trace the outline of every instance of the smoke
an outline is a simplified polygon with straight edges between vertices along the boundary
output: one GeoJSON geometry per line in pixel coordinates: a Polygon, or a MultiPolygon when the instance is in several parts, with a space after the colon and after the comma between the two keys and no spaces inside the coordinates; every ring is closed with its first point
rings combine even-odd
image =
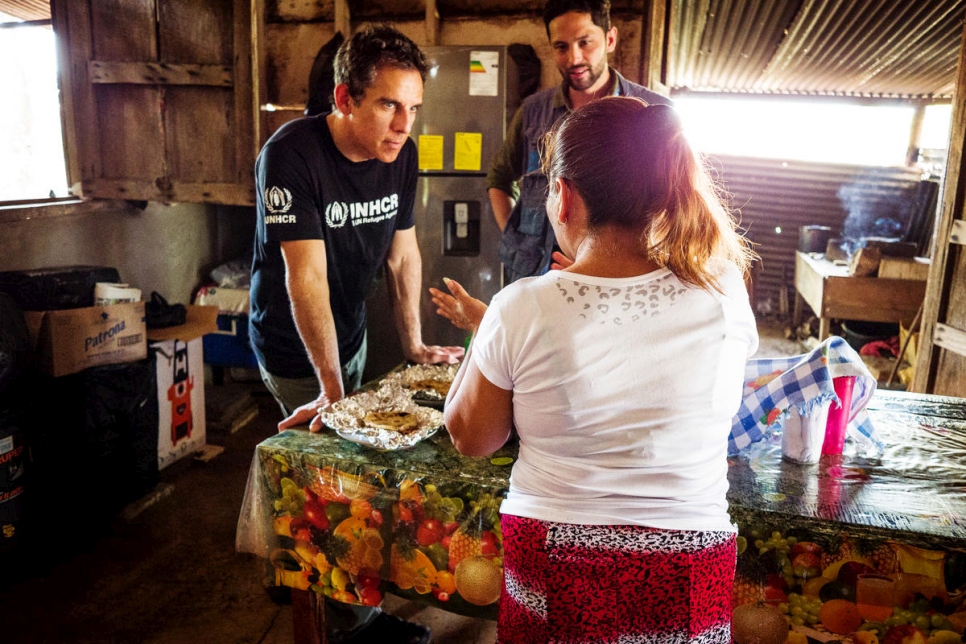
{"type": "Polygon", "coordinates": [[[838,192],[838,196],[847,216],[844,222],[842,236],[857,246],[867,238],[874,237],[897,241],[901,240],[913,217],[921,207],[917,198],[918,191],[917,184],[898,184],[884,182],[881,178],[877,179],[875,172],[870,172],[851,183],[843,185],[838,192]]]}

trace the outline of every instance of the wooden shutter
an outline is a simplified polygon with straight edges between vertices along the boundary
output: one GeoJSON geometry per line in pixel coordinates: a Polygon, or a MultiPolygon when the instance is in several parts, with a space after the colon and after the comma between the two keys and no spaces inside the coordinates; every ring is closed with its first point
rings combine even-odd
{"type": "Polygon", "coordinates": [[[55,0],[52,4],[52,19],[57,36],[68,174],[72,192],[78,196],[116,199],[245,205],[254,204],[254,156],[250,1],[246,0],[55,0]]]}

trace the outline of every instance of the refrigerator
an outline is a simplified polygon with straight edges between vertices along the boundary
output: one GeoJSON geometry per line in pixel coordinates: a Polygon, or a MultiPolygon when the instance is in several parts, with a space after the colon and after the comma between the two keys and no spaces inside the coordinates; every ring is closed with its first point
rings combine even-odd
{"type": "MultiPolygon", "coordinates": [[[[519,73],[505,46],[444,46],[422,48],[431,67],[424,87],[423,104],[410,135],[419,150],[419,175],[415,207],[415,227],[422,257],[423,279],[421,306],[422,340],[427,344],[464,346],[469,335],[438,315],[427,290],[431,285],[445,291],[443,276],[458,281],[473,296],[488,302],[502,286],[502,269],[498,256],[500,232],[491,212],[485,180],[491,160],[502,145],[507,126],[520,102],[519,73]]],[[[384,284],[368,300],[368,343],[367,377],[377,377],[403,361],[384,284]]]]}

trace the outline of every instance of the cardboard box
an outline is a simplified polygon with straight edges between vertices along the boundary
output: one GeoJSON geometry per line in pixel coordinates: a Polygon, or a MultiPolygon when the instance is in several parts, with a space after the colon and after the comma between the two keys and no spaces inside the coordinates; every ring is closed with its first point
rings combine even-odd
{"type": "Polygon", "coordinates": [[[204,386],[203,335],[217,330],[218,306],[188,306],[186,323],[182,325],[149,330],[150,348],[156,359],[159,419],[158,458],[158,468],[161,469],[188,455],[202,451],[206,444],[206,424],[204,386]]]}
{"type": "Polygon", "coordinates": [[[217,306],[187,305],[186,310],[186,320],[184,324],[170,327],[156,328],[147,330],[147,340],[152,341],[159,341],[175,339],[187,342],[209,333],[214,333],[218,331],[217,318],[219,310],[217,306]]]}
{"type": "Polygon", "coordinates": [[[88,367],[136,361],[147,358],[147,340],[144,302],[48,311],[25,311],[24,314],[35,352],[37,368],[43,373],[57,377],[76,373],[88,367]]]}

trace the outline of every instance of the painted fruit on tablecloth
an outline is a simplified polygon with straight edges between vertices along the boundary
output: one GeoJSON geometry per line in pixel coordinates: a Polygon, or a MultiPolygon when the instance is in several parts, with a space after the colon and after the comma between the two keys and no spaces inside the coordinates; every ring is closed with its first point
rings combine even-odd
{"type": "MultiPolygon", "coordinates": [[[[308,570],[301,576],[311,580],[312,589],[338,601],[374,605],[381,601],[384,582],[395,584],[398,590],[427,596],[439,602],[455,602],[462,611],[469,605],[493,606],[502,590],[502,534],[498,510],[503,496],[483,491],[478,486],[452,482],[439,486],[414,479],[392,481],[375,472],[351,473],[333,467],[290,466],[288,476],[280,478],[273,525],[277,535],[292,539],[298,544],[295,553],[308,570]],[[463,567],[457,583],[456,568],[469,558],[474,560],[463,567]],[[396,488],[396,498],[386,494],[383,485],[396,488]],[[378,580],[380,569],[388,580],[378,580]]],[[[300,586],[310,582],[300,579],[300,586]]]]}
{"type": "Polygon", "coordinates": [[[833,636],[857,644],[875,644],[890,639],[898,644],[938,644],[950,639],[959,644],[966,625],[966,593],[948,591],[937,564],[949,553],[909,548],[893,541],[815,533],[807,540],[799,540],[796,535],[770,529],[745,527],[742,532],[748,543],[746,550],[739,555],[735,584],[734,607],[765,601],[769,592],[777,596],[784,580],[787,601],[779,601],[775,606],[792,628],[833,636]],[[869,576],[895,580],[896,595],[892,607],[883,602],[881,609],[890,613],[876,622],[868,615],[869,609],[857,605],[856,585],[869,576]],[[815,576],[816,556],[820,574],[815,576]]]}
{"type": "Polygon", "coordinates": [[[831,632],[842,635],[847,635],[858,629],[864,621],[855,603],[844,599],[832,599],[822,604],[819,614],[820,622],[831,632]]]}
{"type": "Polygon", "coordinates": [[[732,633],[735,644],[784,644],[789,631],[788,624],[780,612],[773,606],[760,602],[743,604],[734,610],[732,620],[732,633]]]}
{"type": "Polygon", "coordinates": [[[503,571],[501,567],[495,565],[487,556],[477,555],[464,558],[457,567],[454,575],[456,588],[462,597],[472,604],[481,605],[486,605],[494,603],[499,599],[503,585],[503,571]]]}

